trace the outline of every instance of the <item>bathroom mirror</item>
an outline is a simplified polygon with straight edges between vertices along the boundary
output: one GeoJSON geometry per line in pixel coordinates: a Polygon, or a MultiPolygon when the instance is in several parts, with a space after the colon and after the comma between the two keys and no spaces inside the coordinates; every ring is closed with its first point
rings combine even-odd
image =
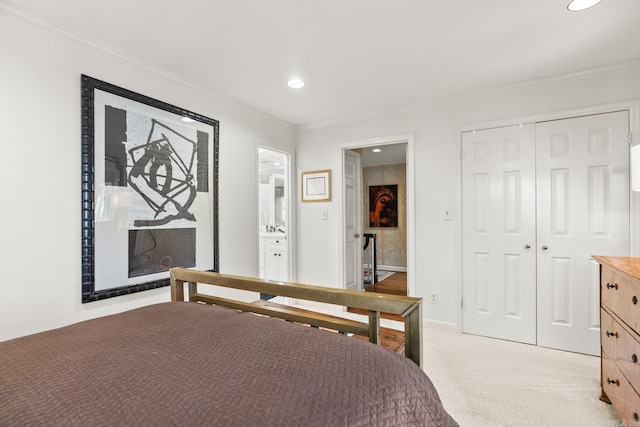
{"type": "Polygon", "coordinates": [[[258,162],[259,208],[259,225],[261,233],[268,233],[275,232],[286,233],[287,219],[287,197],[286,178],[287,154],[263,147],[259,147],[258,152],[258,162]]]}

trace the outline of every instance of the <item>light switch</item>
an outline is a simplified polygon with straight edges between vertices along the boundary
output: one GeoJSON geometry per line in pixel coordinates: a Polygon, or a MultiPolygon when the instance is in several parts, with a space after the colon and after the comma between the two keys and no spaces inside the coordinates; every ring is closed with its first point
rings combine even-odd
{"type": "Polygon", "coordinates": [[[321,212],[321,220],[327,220],[328,218],[328,209],[322,209],[321,212]]]}

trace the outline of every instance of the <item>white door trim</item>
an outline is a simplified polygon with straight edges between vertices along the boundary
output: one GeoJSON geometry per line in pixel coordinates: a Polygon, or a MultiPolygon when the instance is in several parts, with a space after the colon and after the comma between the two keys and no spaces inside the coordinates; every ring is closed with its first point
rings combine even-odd
{"type": "MultiPolygon", "coordinates": [[[[461,125],[454,128],[453,135],[452,151],[454,168],[454,212],[462,212],[462,188],[461,149],[462,133],[477,130],[562,119],[625,110],[629,111],[630,121],[630,130],[632,137],[632,144],[640,144],[640,99],[624,101],[593,106],[512,118],[461,125]]],[[[462,220],[461,215],[454,215],[454,297],[456,314],[455,318],[456,329],[459,333],[462,329],[462,310],[460,302],[462,297],[462,220]]],[[[630,192],[630,256],[640,256],[640,192],[630,192]]]]}
{"type": "MultiPolygon", "coordinates": [[[[415,283],[416,279],[415,270],[416,266],[415,261],[415,175],[414,135],[410,134],[403,134],[349,141],[338,144],[339,151],[338,155],[341,169],[339,176],[339,180],[333,188],[340,192],[335,199],[344,204],[344,184],[342,178],[344,174],[344,150],[381,145],[388,145],[394,143],[407,143],[406,168],[406,178],[407,204],[406,208],[407,216],[407,275],[408,279],[407,288],[407,292],[409,296],[416,296],[416,290],[415,283]]],[[[344,209],[341,209],[341,233],[339,253],[341,262],[339,276],[344,282],[344,244],[345,238],[344,234],[345,224],[344,209]]],[[[341,283],[344,289],[345,284],[341,283]]]]}
{"type": "MultiPolygon", "coordinates": [[[[296,200],[295,196],[297,187],[295,177],[295,149],[275,144],[257,138],[255,146],[255,160],[254,170],[257,175],[258,168],[258,149],[261,147],[287,155],[288,161],[288,167],[285,172],[287,181],[286,195],[287,203],[287,246],[289,261],[289,282],[297,282],[296,272],[296,260],[297,256],[296,243],[296,200]]],[[[255,215],[256,233],[258,233],[259,215],[259,208],[256,204],[255,215]]],[[[259,191],[257,178],[256,181],[254,199],[257,203],[259,191]]],[[[256,245],[259,253],[258,244],[256,245]]],[[[258,252],[258,260],[260,255],[258,252]]]]}

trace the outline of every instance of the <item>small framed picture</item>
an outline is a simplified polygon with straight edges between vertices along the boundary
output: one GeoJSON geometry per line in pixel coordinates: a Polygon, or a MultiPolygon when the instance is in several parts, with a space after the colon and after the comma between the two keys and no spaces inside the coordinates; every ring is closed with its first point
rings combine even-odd
{"type": "Polygon", "coordinates": [[[322,202],[331,201],[331,170],[321,170],[317,171],[302,172],[302,202],[322,202]]]}

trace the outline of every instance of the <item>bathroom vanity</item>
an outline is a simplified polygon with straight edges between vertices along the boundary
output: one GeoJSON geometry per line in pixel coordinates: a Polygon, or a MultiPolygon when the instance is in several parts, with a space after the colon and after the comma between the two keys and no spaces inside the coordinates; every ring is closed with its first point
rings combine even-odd
{"type": "Polygon", "coordinates": [[[289,262],[287,237],[285,233],[273,232],[260,233],[260,278],[278,281],[289,281],[289,262]]]}

